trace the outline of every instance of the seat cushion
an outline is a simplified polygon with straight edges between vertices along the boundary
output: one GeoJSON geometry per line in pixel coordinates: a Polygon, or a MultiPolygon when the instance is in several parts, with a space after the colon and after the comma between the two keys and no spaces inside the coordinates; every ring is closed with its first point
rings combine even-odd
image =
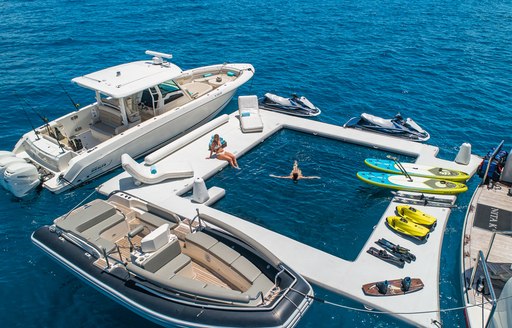
{"type": "Polygon", "coordinates": [[[95,200],[75,210],[62,220],[55,223],[61,229],[67,231],[73,231],[79,233],[84,231],[104,220],[116,214],[116,210],[113,206],[102,200],[95,200]]]}
{"type": "Polygon", "coordinates": [[[210,248],[210,252],[229,265],[233,263],[240,255],[239,253],[234,250],[223,243],[219,242],[210,248]]]}
{"type": "Polygon", "coordinates": [[[80,233],[79,234],[84,237],[88,240],[93,241],[98,239],[101,233],[110,228],[124,221],[124,215],[119,213],[115,213],[114,215],[101,221],[95,225],[80,233]]]}
{"type": "Polygon", "coordinates": [[[148,212],[145,212],[140,215],[140,219],[147,223],[148,223],[155,227],[158,227],[162,225],[170,222],[158,216],[148,212]]]}
{"type": "Polygon", "coordinates": [[[195,232],[197,233],[192,233],[188,234],[185,238],[187,243],[192,243],[197,245],[207,250],[208,250],[218,242],[217,239],[214,238],[202,232],[195,232]]]}
{"type": "Polygon", "coordinates": [[[264,297],[270,290],[270,289],[274,287],[274,283],[269,279],[262,273],[255,279],[255,280],[249,290],[244,293],[248,294],[251,298],[255,298],[257,294],[261,291],[262,292],[264,297]]]}
{"type": "Polygon", "coordinates": [[[261,273],[261,272],[257,267],[244,257],[242,256],[241,256],[235,260],[231,265],[232,268],[246,278],[249,282],[253,283],[261,273]]]}
{"type": "Polygon", "coordinates": [[[184,254],[179,254],[179,255],[166,264],[154,273],[156,274],[162,278],[169,278],[171,277],[190,263],[191,263],[191,258],[188,256],[184,254]]]}

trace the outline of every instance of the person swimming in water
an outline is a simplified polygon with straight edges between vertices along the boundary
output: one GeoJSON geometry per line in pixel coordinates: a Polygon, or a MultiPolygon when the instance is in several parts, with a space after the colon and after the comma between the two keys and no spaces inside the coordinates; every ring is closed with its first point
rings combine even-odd
{"type": "Polygon", "coordinates": [[[295,160],[293,165],[293,169],[292,170],[288,176],[283,176],[269,175],[272,177],[284,179],[292,179],[293,182],[296,183],[301,179],[320,179],[320,177],[316,176],[304,176],[298,166],[298,162],[295,160]]]}
{"type": "Polygon", "coordinates": [[[217,134],[215,134],[211,143],[210,144],[210,154],[208,158],[207,156],[207,159],[211,158],[215,158],[228,161],[229,163],[233,168],[240,169],[238,165],[237,160],[235,155],[225,150],[225,143],[221,142],[221,137],[217,134]]]}

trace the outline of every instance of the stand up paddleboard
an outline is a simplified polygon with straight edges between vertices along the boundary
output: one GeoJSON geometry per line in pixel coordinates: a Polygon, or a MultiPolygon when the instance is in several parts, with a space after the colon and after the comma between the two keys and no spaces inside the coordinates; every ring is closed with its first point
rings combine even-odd
{"type": "Polygon", "coordinates": [[[400,175],[376,172],[357,172],[357,177],[361,180],[367,183],[378,186],[391,189],[438,194],[458,194],[467,191],[467,186],[462,183],[444,180],[421,177],[413,177],[411,182],[405,175],[400,175]]]}
{"type": "MultiPolygon", "coordinates": [[[[454,181],[460,182],[464,182],[470,178],[468,174],[464,172],[437,167],[424,165],[420,165],[413,163],[404,163],[400,162],[400,163],[408,174],[412,176],[417,176],[438,179],[454,181]]],[[[384,172],[394,174],[403,174],[398,165],[395,161],[386,159],[379,159],[369,158],[365,160],[365,164],[374,169],[384,172]]]]}

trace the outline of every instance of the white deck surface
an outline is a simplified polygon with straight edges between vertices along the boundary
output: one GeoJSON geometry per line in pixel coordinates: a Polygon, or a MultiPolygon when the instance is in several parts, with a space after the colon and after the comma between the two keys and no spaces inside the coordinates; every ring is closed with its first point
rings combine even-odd
{"type": "MultiPolygon", "coordinates": [[[[407,312],[439,310],[439,262],[444,231],[450,213],[450,209],[416,206],[421,210],[438,218],[438,224],[426,243],[420,243],[397,235],[385,225],[385,218],[393,214],[396,204],[391,202],[355,261],[344,260],[239,218],[203,205],[193,204],[188,200],[178,196],[192,188],[193,178],[166,181],[159,184],[136,186],[130,176],[125,172],[98,187],[100,193],[106,195],[116,190],[122,190],[187,217],[194,217],[196,208],[235,227],[261,243],[284,262],[291,266],[312,283],[360,302],[378,310],[400,313],[393,316],[416,326],[434,327],[432,320],[440,321],[439,313],[417,314],[403,314],[407,312]],[[361,287],[364,283],[402,278],[406,276],[423,279],[425,287],[422,291],[406,295],[389,297],[368,297],[363,294],[361,287]],[[417,260],[400,269],[365,252],[371,246],[381,248],[374,243],[380,237],[410,249],[416,255],[417,260]]],[[[473,176],[480,161],[479,157],[472,155],[470,164],[466,166],[436,158],[438,151],[437,147],[315,121],[262,110],[264,128],[263,132],[243,134],[240,129],[237,112],[230,115],[229,121],[168,156],[156,164],[158,170],[165,170],[166,163],[188,160],[194,169],[195,177],[201,177],[206,180],[227,166],[227,162],[214,159],[205,159],[208,154],[207,146],[212,134],[219,133],[228,143],[228,149],[239,157],[282,128],[287,128],[369,147],[406,155],[416,157],[419,164],[434,165],[466,172],[473,176]]]]}

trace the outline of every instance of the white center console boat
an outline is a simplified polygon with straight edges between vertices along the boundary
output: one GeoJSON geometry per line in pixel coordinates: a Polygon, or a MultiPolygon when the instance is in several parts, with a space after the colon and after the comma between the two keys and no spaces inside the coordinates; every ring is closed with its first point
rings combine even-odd
{"type": "Polygon", "coordinates": [[[220,64],[183,71],[176,65],[167,61],[173,56],[148,50],[146,54],[153,56],[151,60],[133,62],[112,67],[75,78],[73,82],[95,92],[96,102],[45,124],[23,135],[12,152],[0,152],[0,179],[3,186],[17,197],[24,196],[41,183],[52,192],[58,193],[95,178],[121,165],[121,154],[126,153],[135,158],[150,152],[213,118],[228,104],[238,88],[249,80],[255,74],[251,64],[220,64]]]}

